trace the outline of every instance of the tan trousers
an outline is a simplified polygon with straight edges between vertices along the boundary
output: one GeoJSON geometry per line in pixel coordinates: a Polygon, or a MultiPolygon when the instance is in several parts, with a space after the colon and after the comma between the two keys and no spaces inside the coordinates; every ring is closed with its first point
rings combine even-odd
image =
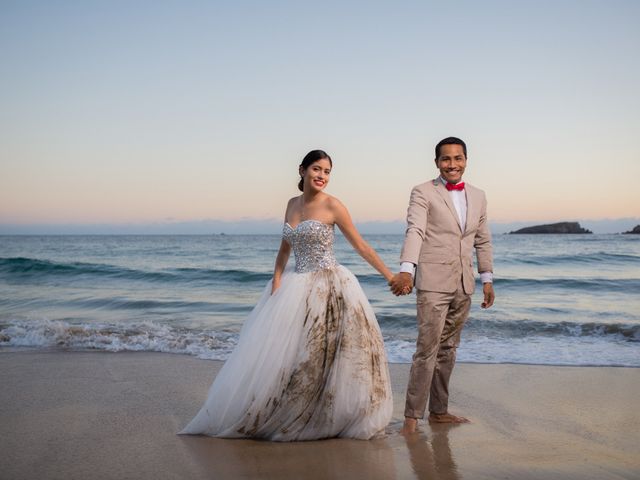
{"type": "Polygon", "coordinates": [[[423,418],[426,408],[427,400],[429,397],[429,412],[436,414],[442,414],[448,411],[449,380],[454,367],[457,348],[460,342],[461,331],[468,317],[471,304],[471,296],[464,293],[461,282],[455,293],[442,293],[417,290],[417,306],[418,338],[410,374],[406,397],[405,416],[413,418],[423,418]]]}

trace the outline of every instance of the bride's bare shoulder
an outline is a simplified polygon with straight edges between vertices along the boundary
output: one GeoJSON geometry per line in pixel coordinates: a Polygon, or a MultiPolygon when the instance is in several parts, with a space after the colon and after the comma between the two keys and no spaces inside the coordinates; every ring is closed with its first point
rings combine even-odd
{"type": "Polygon", "coordinates": [[[300,195],[292,197],[288,200],[287,205],[288,207],[295,203],[300,201],[300,195]]]}
{"type": "Polygon", "coordinates": [[[300,196],[296,196],[289,199],[287,203],[285,215],[285,218],[288,222],[288,220],[293,212],[295,212],[299,205],[299,202],[300,196]]]}
{"type": "Polygon", "coordinates": [[[327,194],[327,200],[326,198],[327,205],[331,208],[345,208],[345,207],[342,201],[338,198],[334,196],[330,195],[327,194]]]}
{"type": "Polygon", "coordinates": [[[339,198],[332,196],[328,196],[327,200],[327,204],[328,208],[332,213],[336,221],[337,221],[345,215],[349,215],[347,207],[343,203],[339,198]]]}

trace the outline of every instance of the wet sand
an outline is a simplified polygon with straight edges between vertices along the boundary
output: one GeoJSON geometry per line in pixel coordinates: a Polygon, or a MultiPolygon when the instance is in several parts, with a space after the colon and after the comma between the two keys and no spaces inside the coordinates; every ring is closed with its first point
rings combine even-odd
{"type": "Polygon", "coordinates": [[[0,351],[0,479],[147,479],[289,479],[424,479],[624,479],[640,478],[640,369],[628,368],[458,364],[451,382],[452,412],[469,416],[473,424],[454,426],[421,424],[421,432],[408,438],[399,435],[409,364],[390,365],[395,399],[394,417],[384,438],[368,441],[338,439],[295,443],[277,443],[249,440],[228,440],[175,435],[198,410],[221,363],[184,356],[158,353],[135,353],[16,351],[0,351]]]}

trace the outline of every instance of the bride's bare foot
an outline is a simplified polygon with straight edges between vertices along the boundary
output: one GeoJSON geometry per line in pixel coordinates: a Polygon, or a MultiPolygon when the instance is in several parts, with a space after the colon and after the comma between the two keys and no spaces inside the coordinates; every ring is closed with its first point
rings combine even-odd
{"type": "Polygon", "coordinates": [[[464,417],[454,415],[447,412],[443,414],[437,414],[431,413],[428,418],[430,423],[451,423],[455,424],[470,423],[470,420],[464,417]]]}
{"type": "Polygon", "coordinates": [[[404,423],[400,433],[403,435],[411,434],[416,432],[417,428],[417,423],[418,419],[409,417],[405,417],[404,423]]]}

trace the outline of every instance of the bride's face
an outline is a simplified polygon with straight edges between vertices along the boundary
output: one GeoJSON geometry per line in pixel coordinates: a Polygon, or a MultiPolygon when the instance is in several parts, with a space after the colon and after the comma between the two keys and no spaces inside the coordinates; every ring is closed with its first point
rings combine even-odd
{"type": "Polygon", "coordinates": [[[329,181],[331,170],[331,164],[328,159],[322,159],[313,163],[305,170],[302,173],[304,177],[304,191],[320,191],[325,188],[329,181]]]}

